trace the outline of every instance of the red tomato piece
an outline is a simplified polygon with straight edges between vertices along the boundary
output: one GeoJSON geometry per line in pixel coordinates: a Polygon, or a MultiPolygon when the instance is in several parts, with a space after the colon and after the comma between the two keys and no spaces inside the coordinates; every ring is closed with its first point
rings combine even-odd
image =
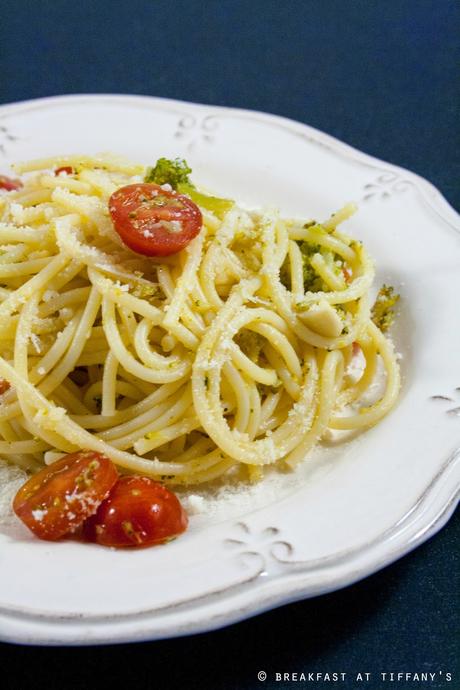
{"type": "Polygon", "coordinates": [[[146,477],[126,476],[120,478],[108,497],[99,507],[97,513],[86,521],[83,528],[85,537],[102,545],[113,547],[144,547],[163,543],[184,532],[188,524],[188,518],[176,495],[160,484],[146,477]]]}
{"type": "Polygon", "coordinates": [[[66,456],[32,476],[20,489],[14,498],[13,509],[17,515],[35,535],[42,539],[54,541],[69,533],[76,531],[86,519],[95,513],[101,503],[108,495],[118,478],[117,469],[110,459],[99,453],[91,451],[80,451],[66,456]]]}
{"type": "Polygon", "coordinates": [[[115,229],[125,244],[135,252],[148,256],[165,256],[176,253],[185,248],[199,232],[202,226],[202,215],[197,205],[189,198],[152,183],[139,183],[122,187],[112,194],[109,201],[109,209],[115,229]]]}
{"type": "Polygon", "coordinates": [[[74,174],[74,169],[70,166],[63,166],[56,169],[55,168],[54,174],[55,176],[59,176],[61,174],[68,175],[70,175],[74,174]]]}
{"type": "Polygon", "coordinates": [[[23,186],[22,182],[18,179],[14,179],[9,177],[5,175],[0,175],[0,189],[8,191],[14,191],[19,189],[23,186]]]}
{"type": "Polygon", "coordinates": [[[10,384],[6,379],[0,378],[0,395],[4,394],[7,390],[11,387],[10,384]]]}
{"type": "Polygon", "coordinates": [[[351,281],[352,275],[352,274],[349,268],[345,267],[343,267],[342,270],[343,275],[346,283],[348,283],[351,281]]]}

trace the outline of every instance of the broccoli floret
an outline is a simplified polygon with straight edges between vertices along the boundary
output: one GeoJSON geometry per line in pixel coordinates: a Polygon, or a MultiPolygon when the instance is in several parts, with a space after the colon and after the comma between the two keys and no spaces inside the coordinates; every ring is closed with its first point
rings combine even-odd
{"type": "Polygon", "coordinates": [[[302,256],[303,268],[304,290],[307,292],[315,292],[324,291],[326,288],[323,281],[312,266],[310,260],[315,253],[321,253],[321,246],[316,244],[311,244],[304,241],[299,244],[302,256]]]}
{"type": "Polygon", "coordinates": [[[208,195],[198,191],[193,183],[189,179],[192,170],[184,159],[178,158],[171,160],[164,158],[159,158],[154,167],[148,168],[143,182],[151,183],[155,183],[159,185],[170,184],[172,188],[182,194],[188,195],[196,204],[210,211],[221,219],[225,214],[235,203],[231,200],[225,199],[208,195]]]}
{"type": "Polygon", "coordinates": [[[304,288],[305,292],[319,292],[326,291],[326,287],[321,277],[317,274],[315,270],[307,260],[304,260],[303,267],[303,272],[304,288]]]}
{"type": "Polygon", "coordinates": [[[164,158],[159,158],[154,167],[148,168],[145,176],[144,181],[148,183],[155,183],[159,185],[170,184],[173,189],[177,189],[178,184],[185,183],[193,187],[189,181],[189,176],[192,171],[184,159],[178,158],[171,160],[164,158]]]}
{"type": "Polygon", "coordinates": [[[316,253],[321,253],[321,246],[316,244],[311,244],[307,242],[301,242],[299,246],[302,254],[303,270],[304,288],[306,292],[315,292],[324,291],[326,288],[323,281],[312,266],[310,262],[311,257],[316,253]]]}
{"type": "MultiPolygon", "coordinates": [[[[311,265],[310,260],[315,253],[321,252],[321,246],[314,244],[309,244],[307,241],[298,242],[302,256],[304,288],[306,292],[316,292],[323,291],[327,289],[322,280],[311,265]]],[[[280,269],[280,281],[287,289],[291,290],[291,284],[289,264],[287,257],[280,269]]]]}
{"type": "Polygon", "coordinates": [[[383,332],[387,331],[393,322],[394,318],[394,306],[399,300],[400,296],[394,292],[394,288],[384,284],[380,290],[371,311],[371,317],[376,326],[383,332]]]}

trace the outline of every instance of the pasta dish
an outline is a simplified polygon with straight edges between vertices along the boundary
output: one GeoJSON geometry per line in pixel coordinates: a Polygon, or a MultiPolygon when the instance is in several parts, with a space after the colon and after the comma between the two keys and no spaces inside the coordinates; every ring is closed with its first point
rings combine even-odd
{"type": "Polygon", "coordinates": [[[185,162],[174,161],[169,174],[164,158],[151,170],[110,155],[61,157],[15,165],[22,181],[0,196],[0,371],[2,395],[0,409],[0,456],[32,472],[83,449],[106,455],[122,471],[144,475],[171,486],[201,484],[225,475],[257,481],[268,464],[294,468],[329,429],[342,430],[361,429],[376,424],[395,405],[400,385],[399,370],[392,344],[384,334],[395,298],[386,288],[372,310],[373,262],[362,244],[339,230],[356,208],[349,204],[324,221],[282,217],[274,208],[254,211],[196,189],[189,180],[185,162]],[[360,403],[383,364],[386,386],[380,398],[367,406],[360,403]],[[349,364],[359,356],[362,365],[358,379],[349,376],[349,364]],[[164,238],[157,246],[152,227],[164,238]],[[123,188],[131,188],[131,196],[123,195],[123,188]]]}

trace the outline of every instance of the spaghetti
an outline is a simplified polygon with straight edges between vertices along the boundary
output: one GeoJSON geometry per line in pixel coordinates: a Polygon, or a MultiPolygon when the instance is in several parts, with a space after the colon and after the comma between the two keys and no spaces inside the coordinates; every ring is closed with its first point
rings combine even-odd
{"type": "Polygon", "coordinates": [[[374,277],[373,263],[361,243],[340,232],[337,226],[355,211],[350,204],[322,224],[281,218],[276,211],[250,212],[234,204],[219,215],[202,206],[203,228],[183,251],[167,257],[148,258],[128,250],[112,227],[107,201],[119,187],[143,181],[144,168],[111,156],[75,156],[41,160],[15,166],[25,185],[0,197],[0,376],[10,384],[0,404],[0,456],[30,472],[80,448],[101,452],[127,471],[147,475],[174,486],[208,482],[227,473],[259,480],[266,465],[296,466],[329,429],[351,430],[372,426],[388,413],[396,401],[400,383],[399,370],[391,344],[371,319],[369,291],[374,277]],[[379,359],[385,369],[385,391],[379,400],[364,408],[359,402],[374,381],[379,359]],[[352,381],[346,371],[358,348],[364,363],[359,380],[352,381]]]}

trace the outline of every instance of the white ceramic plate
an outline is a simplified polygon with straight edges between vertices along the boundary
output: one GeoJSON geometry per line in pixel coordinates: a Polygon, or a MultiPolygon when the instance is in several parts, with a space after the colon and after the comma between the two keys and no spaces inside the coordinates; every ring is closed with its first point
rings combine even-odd
{"type": "Polygon", "coordinates": [[[228,492],[217,500],[205,499],[205,512],[192,518],[190,531],[168,546],[135,552],[117,551],[71,542],[51,544],[35,540],[15,521],[0,525],[0,639],[43,644],[76,644],[153,639],[213,629],[288,602],[330,591],[354,582],[402,556],[443,526],[455,507],[460,471],[460,327],[457,304],[460,293],[460,226],[458,216],[430,183],[407,171],[369,157],[312,128],[276,116],[149,98],[104,95],[51,98],[0,107],[0,172],[6,172],[9,162],[52,154],[113,151],[150,164],[160,156],[186,156],[198,182],[252,206],[275,205],[287,213],[323,218],[350,199],[358,202],[361,210],[348,225],[350,231],[365,242],[378,263],[378,279],[398,286],[403,298],[394,338],[402,356],[403,386],[398,407],[379,425],[349,444],[316,450],[294,476],[274,474],[255,488],[228,492]]]}

